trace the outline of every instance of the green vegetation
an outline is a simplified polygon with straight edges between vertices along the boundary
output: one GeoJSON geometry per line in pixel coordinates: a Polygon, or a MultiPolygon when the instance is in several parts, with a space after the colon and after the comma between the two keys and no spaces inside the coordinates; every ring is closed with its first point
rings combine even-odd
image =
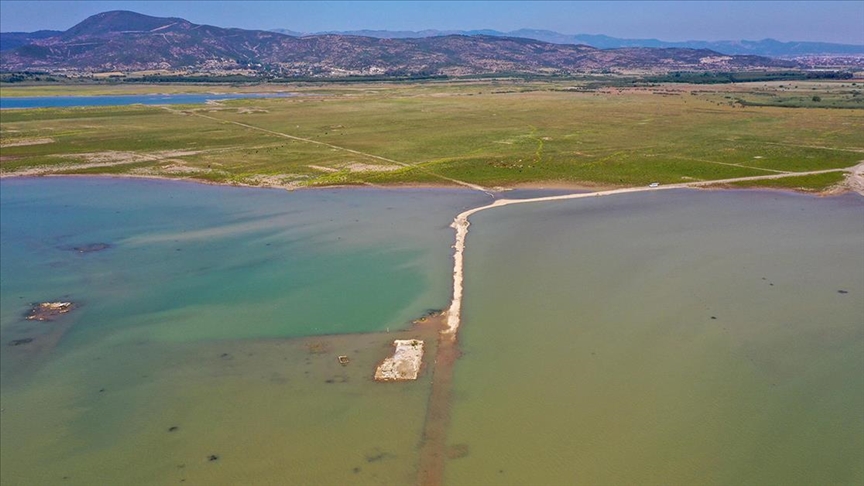
{"type": "Polygon", "coordinates": [[[737,98],[736,101],[743,106],[771,106],[793,108],[864,108],[864,97],[861,90],[852,89],[845,91],[832,93],[826,96],[816,95],[811,95],[807,93],[797,92],[793,92],[787,95],[778,94],[766,96],[754,96],[737,98]]]}
{"type": "Polygon", "coordinates": [[[56,75],[49,75],[48,73],[23,71],[25,72],[5,73],[0,73],[0,83],[21,83],[25,82],[50,83],[66,82],[69,79],[64,76],[56,75]]]}
{"type": "MultiPolygon", "coordinates": [[[[295,187],[341,184],[451,183],[447,178],[489,186],[552,182],[614,186],[697,181],[849,167],[864,158],[864,118],[861,109],[818,110],[853,95],[861,87],[840,81],[804,81],[794,85],[768,83],[714,87],[676,84],[636,87],[614,83],[512,79],[385,83],[322,83],[247,85],[239,88],[192,85],[101,85],[74,87],[50,86],[4,87],[3,96],[126,94],[215,91],[296,91],[297,97],[232,100],[218,104],[163,107],[139,106],[20,110],[3,110],[0,131],[2,173],[103,173],[188,178],[211,182],[295,187]],[[752,106],[747,100],[773,97],[803,97],[799,107],[752,106]]],[[[824,187],[842,177],[842,173],[759,182],[760,187],[824,187]]]]}
{"type": "Polygon", "coordinates": [[[761,71],[755,72],[675,72],[660,76],[651,76],[646,78],[647,81],[655,83],[681,83],[704,84],[740,83],[744,82],[813,80],[820,79],[843,80],[852,78],[854,73],[843,71],[761,71]]]}
{"type": "Polygon", "coordinates": [[[747,89],[739,89],[727,91],[723,101],[729,104],[736,104],[740,106],[751,107],[816,108],[845,108],[860,109],[864,108],[864,87],[861,83],[854,81],[843,82],[833,81],[801,81],[797,82],[776,82],[754,85],[747,89]]]}
{"type": "Polygon", "coordinates": [[[828,173],[802,176],[798,176],[782,179],[772,179],[756,181],[744,181],[727,184],[726,187],[747,188],[766,188],[789,189],[805,192],[823,192],[830,189],[842,182],[845,176],[843,172],[834,172],[828,173]]]}

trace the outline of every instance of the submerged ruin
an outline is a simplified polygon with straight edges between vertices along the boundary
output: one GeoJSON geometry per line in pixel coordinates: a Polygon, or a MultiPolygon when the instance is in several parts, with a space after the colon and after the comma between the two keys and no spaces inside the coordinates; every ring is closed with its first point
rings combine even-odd
{"type": "Polygon", "coordinates": [[[375,381],[395,381],[416,380],[418,376],[422,362],[424,350],[424,341],[420,340],[412,339],[410,340],[394,340],[395,350],[393,356],[387,358],[376,368],[375,377],[375,381]]]}

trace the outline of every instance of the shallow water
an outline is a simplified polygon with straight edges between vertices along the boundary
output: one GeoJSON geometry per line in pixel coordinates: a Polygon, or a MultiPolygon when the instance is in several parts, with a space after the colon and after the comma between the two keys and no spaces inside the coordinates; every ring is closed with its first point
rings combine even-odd
{"type": "Polygon", "coordinates": [[[857,196],[821,198],[780,193],[678,191],[514,206],[475,214],[467,241],[465,290],[460,342],[464,355],[455,368],[452,416],[447,440],[458,457],[447,462],[445,484],[861,484],[864,476],[864,268],[864,199],[857,196]]]}
{"type": "Polygon", "coordinates": [[[428,390],[428,372],[416,384],[377,384],[371,379],[376,363],[391,353],[390,344],[413,319],[449,303],[451,215],[489,198],[465,190],[333,190],[298,192],[207,186],[187,183],[115,179],[8,179],[0,182],[0,310],[2,433],[2,484],[167,484],[185,479],[187,484],[401,484],[413,482],[428,390]],[[31,302],[61,300],[75,301],[80,307],[52,323],[23,320],[31,302]],[[74,249],[107,242],[108,249],[83,253],[74,249]],[[31,343],[9,347],[12,339],[35,338],[31,343]],[[338,365],[337,355],[351,357],[349,366],[338,365]]]}
{"type": "Polygon", "coordinates": [[[200,104],[210,101],[232,99],[293,96],[293,94],[287,93],[270,94],[264,93],[257,94],[253,93],[247,94],[230,93],[220,94],[204,93],[202,94],[176,94],[93,96],[56,96],[34,97],[0,97],[0,109],[15,109],[61,107],[115,106],[119,106],[136,104],[151,105],[186,104],[200,104]]]}
{"type": "MultiPolygon", "coordinates": [[[[428,310],[446,307],[451,293],[452,218],[464,209],[489,203],[488,195],[462,190],[323,190],[291,192],[145,180],[41,178],[0,180],[0,484],[415,484],[432,375],[429,361],[416,383],[379,384],[370,380],[376,363],[391,353],[392,339],[422,336],[434,355],[436,329],[408,323],[428,310]],[[24,321],[30,302],[72,299],[81,307],[53,322],[24,321]],[[98,242],[111,245],[101,251],[76,251],[98,242]],[[345,353],[352,361],[343,368],[335,358],[345,353]],[[9,347],[10,341],[28,337],[32,343],[9,347]]],[[[446,484],[856,484],[864,478],[864,374],[864,200],[856,196],[824,198],[765,192],[670,191],[498,208],[473,215],[466,253],[465,297],[451,413],[446,484]]]]}

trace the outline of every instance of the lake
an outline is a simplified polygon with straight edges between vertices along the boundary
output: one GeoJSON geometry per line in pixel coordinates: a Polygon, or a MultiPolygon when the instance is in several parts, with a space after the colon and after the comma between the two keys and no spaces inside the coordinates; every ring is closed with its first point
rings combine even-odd
{"type": "Polygon", "coordinates": [[[776,192],[676,190],[665,192],[510,206],[474,214],[465,255],[465,292],[460,337],[463,356],[455,368],[449,444],[459,454],[446,465],[445,484],[860,484],[864,477],[864,233],[864,198],[857,195],[827,198],[776,192]]]}
{"type": "MultiPolygon", "coordinates": [[[[0,456],[1,484],[415,484],[434,361],[436,331],[410,321],[448,305],[451,291],[453,217],[464,209],[488,204],[488,195],[461,189],[325,189],[294,192],[114,178],[41,178],[0,180],[0,456]],[[393,338],[424,337],[430,348],[418,382],[378,384],[371,379],[376,364],[391,352],[393,338]],[[32,302],[71,300],[80,307],[51,323],[23,319],[32,302]],[[337,363],[338,354],[352,358],[347,367],[337,363]]],[[[776,192],[671,190],[664,192],[509,206],[474,214],[467,242],[463,317],[452,393],[445,484],[617,483],[714,484],[860,483],[864,476],[864,375],[864,199],[854,195],[824,198],[776,192]]]]}
{"type": "Polygon", "coordinates": [[[68,107],[107,106],[141,104],[147,105],[188,104],[201,104],[209,101],[250,98],[270,98],[295,96],[291,93],[271,93],[249,94],[227,93],[222,94],[205,93],[201,94],[167,94],[145,95],[85,96],[57,96],[35,97],[0,97],[0,109],[6,109],[68,107]]]}
{"type": "Polygon", "coordinates": [[[392,341],[418,317],[449,304],[451,215],[489,200],[487,195],[463,190],[342,190],[288,191],[209,186],[192,183],[96,178],[43,178],[0,181],[0,400],[3,410],[0,425],[0,484],[167,484],[185,479],[192,484],[328,484],[406,484],[415,478],[416,446],[424,418],[430,376],[409,384],[380,384],[370,380],[377,362],[390,353],[392,341]],[[71,299],[81,307],[53,323],[23,320],[31,301],[71,299]],[[106,250],[83,253],[75,249],[101,243],[111,245],[106,250]],[[336,356],[349,355],[351,364],[341,367],[336,356]],[[12,340],[29,338],[33,342],[10,347],[12,340]]]}

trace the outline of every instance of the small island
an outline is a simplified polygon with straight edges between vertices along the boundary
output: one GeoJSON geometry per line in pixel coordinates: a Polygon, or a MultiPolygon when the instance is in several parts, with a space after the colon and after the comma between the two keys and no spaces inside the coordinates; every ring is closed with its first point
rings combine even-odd
{"type": "Polygon", "coordinates": [[[44,302],[42,303],[34,304],[31,308],[26,317],[27,320],[47,321],[51,321],[64,314],[69,312],[75,308],[75,304],[72,302],[44,302]]]}

